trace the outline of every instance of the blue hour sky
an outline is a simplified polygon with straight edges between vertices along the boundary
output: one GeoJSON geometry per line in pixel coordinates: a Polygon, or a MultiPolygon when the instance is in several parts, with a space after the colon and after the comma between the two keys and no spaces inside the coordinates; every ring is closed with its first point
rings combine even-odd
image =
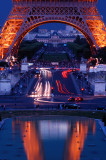
{"type": "MultiPolygon", "coordinates": [[[[12,0],[0,0],[0,24],[2,27],[5,22],[8,16],[10,11],[11,11],[12,7],[12,0]]],[[[106,23],[106,0],[98,0],[98,8],[99,12],[103,17],[104,22],[106,23]]]]}

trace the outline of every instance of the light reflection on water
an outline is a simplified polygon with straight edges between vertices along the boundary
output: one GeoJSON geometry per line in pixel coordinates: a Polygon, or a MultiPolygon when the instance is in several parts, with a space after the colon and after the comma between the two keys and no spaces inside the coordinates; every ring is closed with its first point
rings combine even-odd
{"type": "Polygon", "coordinates": [[[16,129],[16,125],[18,124],[21,134],[23,142],[25,153],[26,151],[27,159],[30,160],[50,160],[50,158],[53,155],[54,158],[51,158],[51,159],[60,160],[64,159],[65,160],[80,160],[80,157],[82,152],[84,148],[84,144],[87,137],[88,132],[92,133],[93,136],[95,133],[95,120],[91,119],[81,119],[79,120],[74,118],[64,119],[63,120],[59,118],[60,119],[54,117],[54,119],[47,118],[42,119],[30,118],[25,118],[21,117],[23,118],[18,118],[14,120],[13,119],[12,125],[14,132],[16,129]],[[56,159],[57,156],[54,156],[58,154],[58,158],[56,159]],[[49,148],[54,148],[54,150],[53,150],[49,148]],[[60,145],[57,144],[61,143],[60,144],[60,145]],[[57,143],[52,143],[55,142],[57,143]]]}
{"type": "Polygon", "coordinates": [[[39,132],[43,140],[44,139],[63,139],[64,137],[64,140],[66,136],[67,136],[69,128],[70,127],[67,121],[62,121],[64,122],[58,121],[44,120],[40,120],[39,123],[39,132]]]}

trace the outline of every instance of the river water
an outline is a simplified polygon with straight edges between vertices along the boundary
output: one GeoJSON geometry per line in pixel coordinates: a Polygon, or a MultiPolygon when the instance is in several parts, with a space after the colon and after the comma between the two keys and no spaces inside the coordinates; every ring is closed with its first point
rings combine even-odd
{"type": "Polygon", "coordinates": [[[7,119],[3,127],[0,131],[0,160],[106,160],[106,140],[97,120],[82,117],[56,116],[40,116],[38,117],[32,116],[28,117],[19,117],[11,119],[7,119]]]}

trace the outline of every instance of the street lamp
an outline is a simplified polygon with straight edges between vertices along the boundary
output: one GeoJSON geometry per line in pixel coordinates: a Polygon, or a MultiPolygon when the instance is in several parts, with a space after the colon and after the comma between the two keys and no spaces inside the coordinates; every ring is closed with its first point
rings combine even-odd
{"type": "Polygon", "coordinates": [[[84,88],[82,86],[81,90],[82,94],[83,97],[84,88]]]}
{"type": "Polygon", "coordinates": [[[54,88],[52,86],[51,89],[51,93],[53,93],[54,88]]]}

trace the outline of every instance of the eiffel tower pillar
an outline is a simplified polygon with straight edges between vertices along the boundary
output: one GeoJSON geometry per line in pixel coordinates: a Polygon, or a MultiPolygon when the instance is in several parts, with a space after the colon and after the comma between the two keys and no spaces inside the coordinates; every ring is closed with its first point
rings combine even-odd
{"type": "Polygon", "coordinates": [[[42,24],[52,22],[59,22],[67,24],[72,26],[78,30],[82,33],[83,33],[91,47],[92,54],[95,54],[98,49],[106,46],[106,28],[99,13],[97,9],[97,4],[98,0],[12,0],[13,4],[13,8],[3,28],[2,29],[0,36],[0,59],[4,59],[12,55],[16,55],[18,52],[19,47],[22,40],[27,33],[34,28],[42,24]]]}

